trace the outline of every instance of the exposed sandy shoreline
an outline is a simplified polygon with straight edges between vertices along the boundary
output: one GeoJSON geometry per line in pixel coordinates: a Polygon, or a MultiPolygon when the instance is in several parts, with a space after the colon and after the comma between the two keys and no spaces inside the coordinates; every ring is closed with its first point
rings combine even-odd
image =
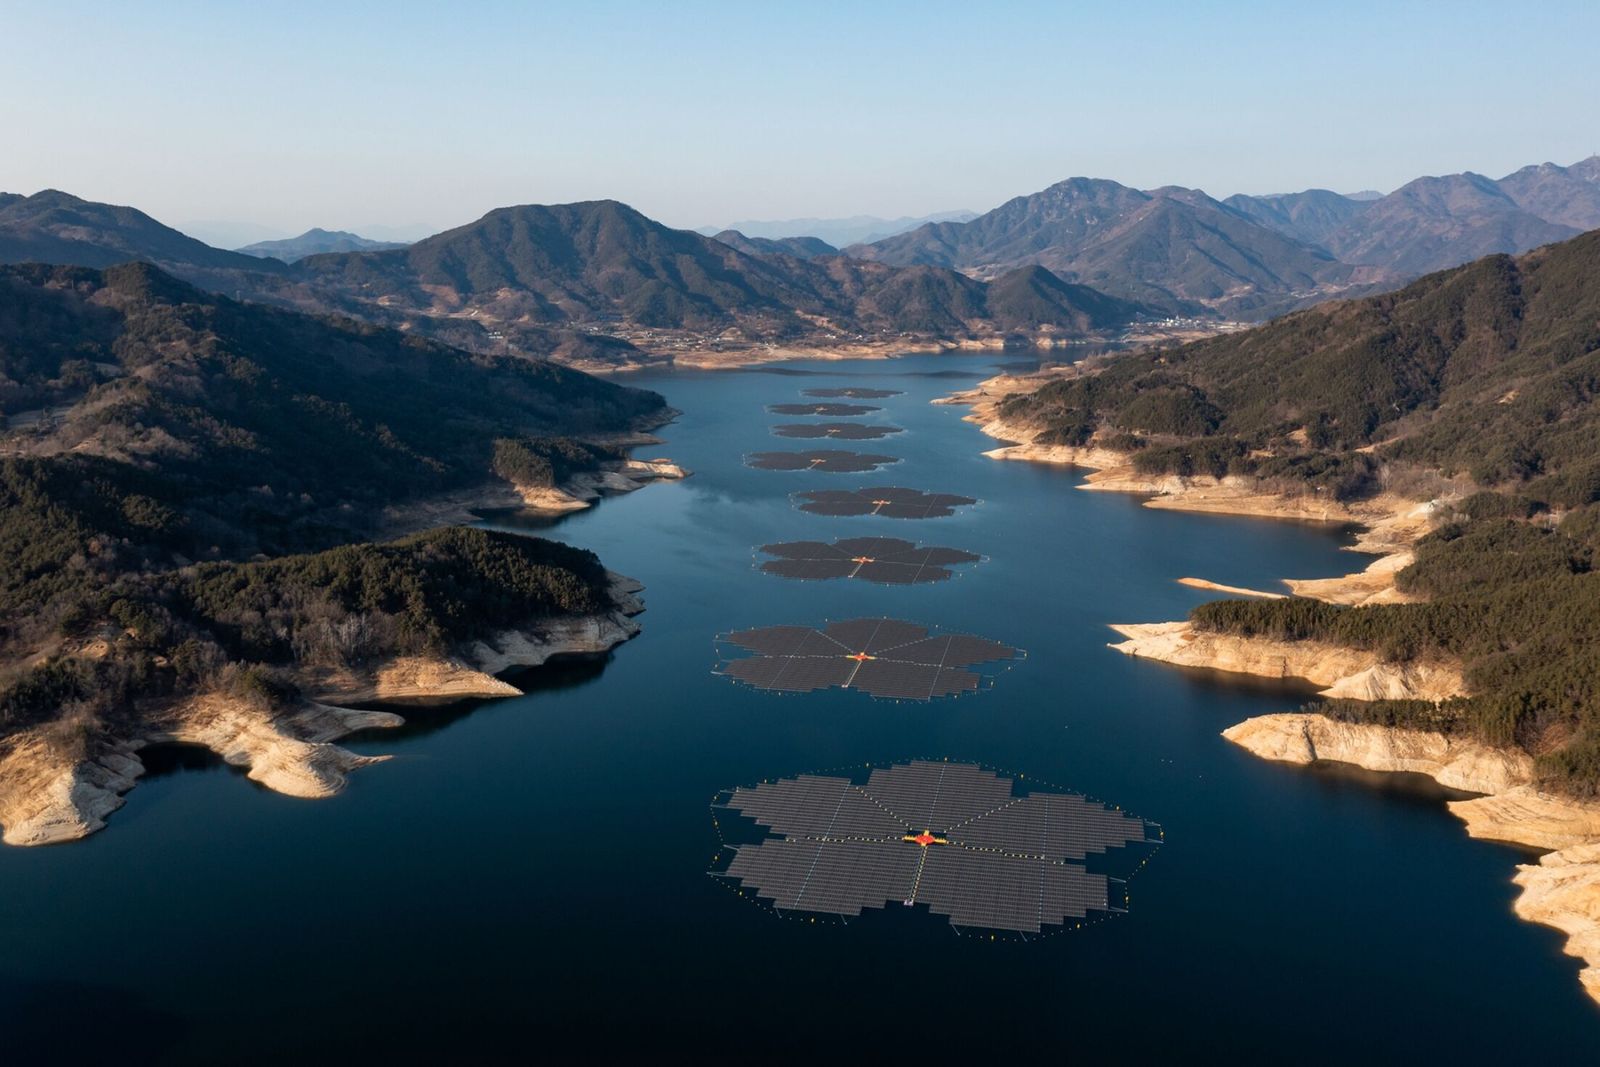
{"type": "MultiPolygon", "coordinates": [[[[1422,773],[1449,787],[1484,795],[1448,804],[1472,835],[1544,851],[1538,863],[1519,865],[1513,881],[1523,889],[1513,908],[1520,917],[1567,933],[1566,952],[1585,961],[1580,977],[1587,993],[1600,1003],[1600,805],[1540,792],[1534,786],[1533,763],[1528,754],[1436,733],[1339,722],[1318,714],[1292,713],[1255,717],[1227,729],[1222,736],[1262,758],[1302,765],[1325,759],[1379,771],[1422,773]]],[[[1246,478],[1148,478],[1134,469],[1128,455],[1101,448],[1035,445],[1033,429],[1003,420],[998,409],[1005,397],[1037,388],[1050,376],[1079,373],[1062,367],[1047,375],[998,377],[936,402],[971,405],[968,419],[1005,444],[984,454],[996,459],[1068,464],[1092,469],[1081,489],[1147,494],[1146,507],[1269,518],[1350,523],[1362,527],[1353,550],[1380,555],[1362,571],[1327,579],[1284,580],[1293,594],[1348,605],[1404,601],[1393,577],[1413,560],[1412,545],[1431,528],[1438,506],[1386,494],[1350,506],[1309,496],[1266,493],[1246,478]]],[[[1122,652],[1175,664],[1272,677],[1299,677],[1324,687],[1322,695],[1362,699],[1401,697],[1439,700],[1466,691],[1459,663],[1385,663],[1374,654],[1315,642],[1282,642],[1197,631],[1188,622],[1112,625],[1124,640],[1110,646],[1122,652]]],[[[1185,577],[1184,584],[1245,596],[1275,596],[1185,577]]]]}
{"type": "Polygon", "coordinates": [[[690,476],[688,471],[665,458],[645,461],[630,459],[605,464],[598,470],[577,475],[558,486],[548,487],[513,485],[514,490],[523,508],[543,514],[557,514],[587,509],[603,496],[632,492],[655,480],[678,480],[690,476]]]}
{"type": "Polygon", "coordinates": [[[351,704],[423,705],[521,695],[521,691],[496,675],[539,666],[558,656],[603,654],[640,632],[634,616],[643,611],[639,582],[612,573],[610,590],[615,607],[606,613],[550,619],[479,642],[456,658],[403,657],[364,671],[334,675],[310,673],[300,680],[305,697],[291,706],[270,709],[223,693],[203,694],[178,702],[149,718],[137,736],[91,743],[91,751],[81,756],[46,725],[13,737],[0,759],[0,825],[7,845],[41,845],[75,840],[101,829],[145,769],[137,752],[150,744],[185,743],[205,747],[267,788],[293,797],[329,797],[344,787],[347,772],[388,758],[355,754],[333,743],[359,730],[400,725],[404,718],[392,712],[350,708],[351,704]]]}

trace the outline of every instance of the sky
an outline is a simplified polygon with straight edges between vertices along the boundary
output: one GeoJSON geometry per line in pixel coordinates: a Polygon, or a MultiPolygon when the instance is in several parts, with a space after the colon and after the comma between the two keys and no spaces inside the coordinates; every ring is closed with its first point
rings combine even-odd
{"type": "Polygon", "coordinates": [[[1221,196],[1317,188],[1390,190],[1416,176],[1472,170],[1498,177],[1530,162],[1570,163],[1600,151],[1600,3],[1158,3],[748,3],[380,3],[175,3],[0,0],[0,190],[29,194],[45,187],[138,207],[171,224],[221,220],[280,237],[314,226],[419,234],[467,222],[500,205],[616,198],[676,227],[798,216],[917,215],[951,209],[983,210],[1075,174],[1111,178],[1141,188],[1178,183],[1221,196]]]}

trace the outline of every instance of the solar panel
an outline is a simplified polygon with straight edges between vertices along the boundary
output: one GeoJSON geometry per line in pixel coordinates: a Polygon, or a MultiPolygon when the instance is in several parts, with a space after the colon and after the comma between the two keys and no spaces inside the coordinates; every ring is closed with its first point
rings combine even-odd
{"type": "Polygon", "coordinates": [[[912,584],[947,580],[955,575],[950,566],[978,561],[982,557],[962,550],[935,546],[919,546],[910,541],[883,537],[844,538],[836,542],[802,541],[762,545],[758,551],[775,558],[760,564],[763,572],[796,579],[854,578],[884,584],[912,584]]]}
{"type": "Polygon", "coordinates": [[[817,402],[819,403],[792,403],[769,405],[767,411],[774,414],[784,415],[842,417],[852,417],[864,415],[881,410],[880,407],[867,405],[817,402]]]}
{"type": "Polygon", "coordinates": [[[872,440],[903,432],[902,428],[890,425],[872,425],[856,423],[825,422],[821,423],[805,423],[783,424],[773,427],[773,433],[780,437],[805,439],[826,438],[844,440],[872,440]]]}
{"type": "Polygon", "coordinates": [[[875,388],[847,387],[843,388],[818,388],[805,390],[802,395],[820,398],[877,399],[881,399],[901,395],[903,391],[875,388]]]}
{"type": "Polygon", "coordinates": [[[885,517],[921,519],[953,515],[957,507],[977,504],[977,499],[952,494],[934,493],[899,487],[871,487],[857,490],[813,490],[795,494],[799,510],[810,513],[837,516],[880,515],[885,517]]]}
{"type": "Polygon", "coordinates": [[[812,450],[793,452],[756,452],[745,456],[745,465],[757,469],[787,471],[810,470],[837,473],[852,473],[870,471],[899,461],[898,457],[841,450],[812,450]]]}
{"type": "Polygon", "coordinates": [[[723,635],[722,642],[755,654],[725,658],[717,672],[759,689],[802,692],[837,686],[858,690],[879,698],[923,701],[977,691],[989,678],[972,668],[982,664],[1004,664],[1021,657],[1021,651],[1001,643],[965,635],[930,635],[926,627],[898,619],[864,618],[831,623],[821,629],[786,626],[757,628],[723,635]]]}
{"type": "Polygon", "coordinates": [[[916,761],[872,770],[862,785],[846,777],[807,775],[731,790],[714,807],[739,814],[770,833],[762,841],[725,847],[711,874],[734,881],[780,911],[849,918],[889,904],[923,905],[955,927],[1028,935],[1057,930],[1121,910],[1122,894],[1112,892],[1110,874],[1084,867],[1084,848],[1106,855],[1106,865],[1124,877],[1138,869],[1161,839],[1158,826],[1077,794],[1037,790],[1018,796],[1014,781],[973,764],[916,761]]]}

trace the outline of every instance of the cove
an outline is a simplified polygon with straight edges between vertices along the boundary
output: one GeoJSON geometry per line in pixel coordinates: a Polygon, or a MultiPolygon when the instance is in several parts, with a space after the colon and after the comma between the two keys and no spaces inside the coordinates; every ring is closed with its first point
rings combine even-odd
{"type": "Polygon", "coordinates": [[[1532,1061],[1600,1042],[1600,1018],[1582,994],[1558,934],[1512,917],[1511,848],[1468,839],[1435,788],[1400,779],[1265,764],[1223,740],[1219,731],[1251,715],[1293,709],[1309,698],[1306,688],[1173,670],[1113,653],[1106,623],[1173,620],[1212,595],[1175,584],[1185,574],[1251,589],[1352,570],[1347,531],[1328,527],[1143,509],[1135,497],[1073,491],[1083,472],[984,459],[990,441],[935,398],[996,372],[993,354],[775,365],[743,372],[649,372],[626,380],[660,391],[682,414],[642,456],[666,455],[695,472],[550,523],[493,517],[502,528],[547,530],[645,583],[644,633],[600,663],[559,665],[519,699],[408,715],[408,728],[351,739],[350,748],[397,758],[356,772],[339,797],[303,802],[265,792],[222,765],[174,757],[135,790],[104,832],[66,847],[0,850],[0,1022],[8,1047],[72,1058],[95,1047],[158,1063],[529,1058],[546,1049],[682,1049],[709,1057],[955,1053],[1266,1059],[1310,1063],[1422,1056],[1459,1063],[1532,1061]],[[1113,802],[1163,825],[1166,844],[1130,885],[1130,914],[1035,943],[978,942],[922,911],[891,907],[843,925],[788,922],[739,898],[706,873],[718,845],[708,808],[720,790],[772,778],[883,761],[946,757],[1026,774],[1113,802]],[[719,632],[881,614],[996,640],[1029,653],[981,693],[926,703],[891,703],[840,690],[788,696],[749,690],[714,674],[719,632]],[[865,420],[904,428],[870,447],[901,462],[866,474],[749,469],[746,453],[794,449],[771,429],[798,419],[766,411],[831,386],[900,389],[865,420]],[[981,554],[949,581],[906,586],[786,579],[760,572],[757,545],[884,535],[981,554]],[[813,515],[794,507],[795,491],[889,484],[975,497],[980,503],[928,521],[813,515]]]}

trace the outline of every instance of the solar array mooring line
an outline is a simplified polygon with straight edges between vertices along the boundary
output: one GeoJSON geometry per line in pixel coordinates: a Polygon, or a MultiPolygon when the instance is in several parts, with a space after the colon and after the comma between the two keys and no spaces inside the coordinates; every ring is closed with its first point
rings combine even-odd
{"type": "Polygon", "coordinates": [[[1045,883],[1048,866],[1048,833],[1049,829],[1048,820],[1049,804],[1047,800],[1041,803],[1043,811],[1043,831],[1041,845],[1041,855],[1039,871],[1038,912],[1038,921],[1041,931],[1044,925],[1044,905],[1045,883]]]}
{"type": "Polygon", "coordinates": [[[920,888],[920,881],[924,871],[929,851],[929,847],[923,846],[921,850],[921,854],[910,893],[906,899],[908,904],[915,904],[916,896],[920,888]]]}
{"type": "MultiPolygon", "coordinates": [[[[847,679],[842,686],[847,688],[851,686],[865,660],[857,660],[847,679]]],[[[865,648],[871,647],[872,642],[885,619],[879,618],[875,623],[874,629],[863,645],[863,655],[865,648]]],[[[839,642],[835,641],[843,647],[848,647],[839,642]]]]}
{"type": "Polygon", "coordinates": [[[939,776],[937,780],[928,818],[925,824],[925,828],[931,830],[933,823],[933,817],[942,788],[942,784],[949,763],[941,763],[939,776]]]}
{"type": "Polygon", "coordinates": [[[848,779],[843,779],[845,787],[841,792],[836,808],[821,836],[823,840],[818,842],[817,849],[805,878],[794,899],[794,905],[798,907],[800,900],[806,889],[818,863],[827,835],[842,809],[851,784],[848,779]]]}
{"type": "Polygon", "coordinates": [[[946,831],[952,831],[971,824],[988,816],[1020,803],[1025,797],[1013,796],[1004,803],[948,827],[946,831]]]}
{"type": "Polygon", "coordinates": [[[931,700],[936,689],[945,664],[953,639],[950,635],[945,635],[945,648],[941,654],[940,661],[931,680],[928,695],[925,699],[931,700]]]}
{"type": "Polygon", "coordinates": [[[861,786],[854,786],[860,793],[886,814],[893,818],[906,828],[907,834],[911,833],[913,829],[911,822],[885,804],[878,798],[861,786]]]}

